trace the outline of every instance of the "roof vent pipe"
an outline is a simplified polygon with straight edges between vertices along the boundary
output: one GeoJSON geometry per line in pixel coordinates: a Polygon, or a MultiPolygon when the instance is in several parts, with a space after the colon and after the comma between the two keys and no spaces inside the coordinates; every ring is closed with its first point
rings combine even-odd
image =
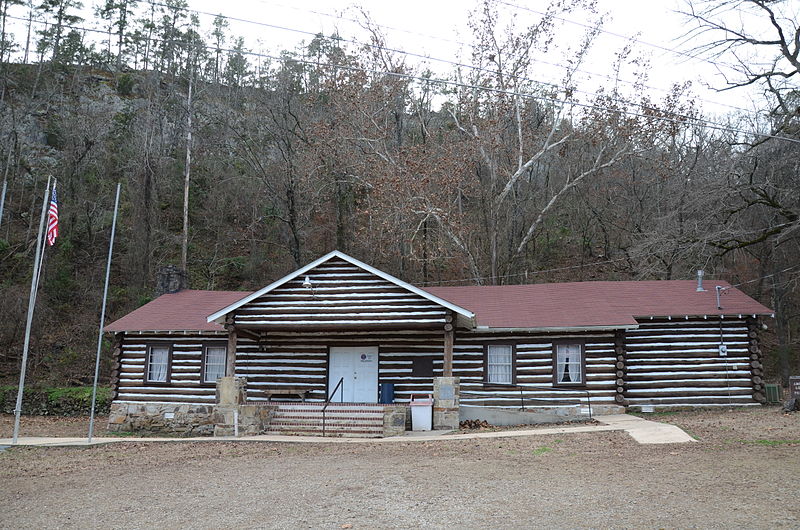
{"type": "Polygon", "coordinates": [[[703,287],[703,281],[704,271],[702,270],[697,270],[697,285],[696,292],[702,292],[706,291],[703,287]]]}

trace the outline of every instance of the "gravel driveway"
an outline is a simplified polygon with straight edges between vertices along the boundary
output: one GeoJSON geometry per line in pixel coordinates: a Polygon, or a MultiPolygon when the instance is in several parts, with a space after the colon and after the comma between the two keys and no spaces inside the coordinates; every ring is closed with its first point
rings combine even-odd
{"type": "Polygon", "coordinates": [[[733,527],[800,528],[796,485],[800,479],[800,414],[784,417],[771,408],[754,411],[691,413],[660,418],[683,426],[700,439],[700,443],[653,446],[639,445],[623,432],[397,444],[307,444],[241,443],[122,444],[83,449],[20,448],[0,453],[0,528],[81,527],[200,527],[363,528],[386,527],[571,527],[728,528],[733,527]]]}

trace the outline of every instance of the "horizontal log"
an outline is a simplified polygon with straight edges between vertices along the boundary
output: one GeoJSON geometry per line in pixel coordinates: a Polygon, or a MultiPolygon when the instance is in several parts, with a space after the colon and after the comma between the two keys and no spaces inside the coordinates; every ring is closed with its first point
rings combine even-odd
{"type": "Polygon", "coordinates": [[[728,387],[747,387],[752,385],[752,380],[748,377],[732,377],[728,379],[721,378],[705,380],[691,379],[678,379],[654,381],[627,381],[627,387],[629,390],[633,389],[641,391],[657,389],[684,388],[690,387],[692,388],[701,387],[718,388],[727,390],[728,387]]]}
{"type": "MultiPolygon", "coordinates": [[[[658,354],[667,355],[671,355],[682,352],[693,355],[707,353],[713,354],[718,352],[719,342],[718,338],[707,342],[688,344],[645,344],[638,346],[630,345],[625,355],[628,359],[643,355],[653,355],[658,354]]],[[[749,354],[748,345],[744,343],[740,343],[725,341],[729,350],[740,350],[749,354]]]]}
{"type": "Polygon", "coordinates": [[[625,374],[624,371],[620,370],[617,370],[615,374],[617,378],[623,378],[625,374]]]}
{"type": "Polygon", "coordinates": [[[127,383],[120,383],[119,388],[120,393],[158,395],[168,398],[177,395],[187,395],[195,397],[212,396],[216,395],[214,386],[206,387],[191,386],[185,387],[179,387],[175,386],[165,387],[152,387],[132,386],[127,383]]]}
{"type": "Polygon", "coordinates": [[[622,370],[624,370],[625,366],[625,364],[624,362],[620,362],[618,361],[615,365],[617,369],[622,370]]]}
{"type": "Polygon", "coordinates": [[[751,372],[744,370],[714,371],[698,371],[696,372],[675,370],[661,373],[653,372],[640,373],[634,372],[629,372],[625,379],[629,382],[657,382],[660,380],[682,380],[705,379],[718,379],[723,380],[733,378],[739,378],[750,379],[752,376],[751,372]]]}
{"type": "Polygon", "coordinates": [[[628,403],[623,394],[617,394],[614,398],[615,402],[621,405],[626,406],[628,403]]]}
{"type": "Polygon", "coordinates": [[[630,406],[652,405],[673,406],[701,406],[724,405],[754,405],[755,401],[751,395],[731,396],[721,395],[719,396],[688,396],[666,397],[627,397],[630,406]]]}
{"type": "Polygon", "coordinates": [[[717,396],[725,396],[729,395],[734,396],[748,396],[752,394],[752,388],[732,388],[716,386],[712,387],[693,388],[688,389],[684,388],[666,388],[657,392],[653,392],[653,389],[643,388],[645,389],[627,389],[625,395],[630,398],[634,397],[639,398],[649,397],[651,398],[682,397],[686,398],[690,397],[717,396]]]}

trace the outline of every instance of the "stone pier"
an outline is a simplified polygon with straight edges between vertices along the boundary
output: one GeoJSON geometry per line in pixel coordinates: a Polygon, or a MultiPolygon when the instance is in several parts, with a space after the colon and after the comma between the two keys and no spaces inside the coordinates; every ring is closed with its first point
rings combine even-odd
{"type": "Polygon", "coordinates": [[[437,377],[433,379],[433,430],[455,430],[459,428],[460,379],[457,377],[437,377]]]}

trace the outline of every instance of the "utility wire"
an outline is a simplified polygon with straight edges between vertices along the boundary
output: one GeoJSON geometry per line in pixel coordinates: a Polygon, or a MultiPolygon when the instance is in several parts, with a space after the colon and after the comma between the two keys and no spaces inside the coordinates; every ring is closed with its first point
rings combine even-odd
{"type": "MultiPolygon", "coordinates": [[[[656,114],[648,114],[599,105],[540,95],[531,94],[438,78],[423,77],[411,74],[372,69],[360,66],[354,66],[306,60],[296,57],[289,57],[292,62],[313,66],[392,77],[407,80],[414,80],[429,84],[436,84],[483,91],[566,106],[574,106],[588,109],[599,110],[651,120],[673,123],[681,125],[690,122],[714,130],[764,138],[776,139],[792,143],[800,144],[800,140],[778,135],[741,130],[699,118],[682,116],[674,117],[656,114]]],[[[288,58],[270,54],[224,48],[202,44],[194,46],[210,51],[217,51],[271,59],[280,62],[288,58]]],[[[80,31],[98,33],[107,36],[107,31],[65,24],[60,27],[80,31]]],[[[151,37],[143,39],[148,42],[185,43],[179,39],[160,39],[151,37]]],[[[30,21],[24,18],[7,15],[7,18],[42,25],[50,25],[43,21],[30,21]]]]}
{"type": "Polygon", "coordinates": [[[763,276],[753,279],[738,283],[729,287],[733,288],[752,283],[757,282],[764,279],[769,278],[788,271],[800,267],[800,264],[788,267],[780,271],[763,276]]]}
{"type": "MultiPolygon", "coordinates": [[[[716,62],[696,54],[693,54],[645,41],[601,28],[599,31],[606,34],[628,41],[632,41],[637,43],[679,56],[707,63],[717,67],[723,67],[734,70],[736,69],[728,64],[716,62]]],[[[503,0],[498,0],[498,3],[517,9],[540,15],[545,16],[545,13],[529,7],[519,5],[503,0]]],[[[555,19],[585,28],[591,29],[592,27],[586,24],[562,17],[552,15],[555,19]]]]}
{"type": "Polygon", "coordinates": [[[493,280],[504,279],[523,276],[537,275],[568,270],[583,268],[599,265],[613,263],[626,260],[629,256],[608,260],[577,265],[533,271],[503,275],[479,277],[474,277],[463,279],[426,282],[418,284],[425,286],[437,286],[448,283],[454,283],[473,282],[477,280],[493,280]]]}
{"type": "MultiPolygon", "coordinates": [[[[233,21],[252,24],[264,27],[316,37],[320,33],[258,21],[208,12],[184,7],[174,7],[155,0],[144,0],[147,4],[173,10],[221,18],[233,21]]],[[[371,48],[444,63],[454,66],[467,68],[477,71],[481,71],[497,75],[498,71],[492,70],[450,60],[438,58],[374,44],[361,42],[336,36],[335,41],[348,42],[357,46],[366,46],[371,48]]],[[[610,100],[641,108],[644,112],[661,112],[660,110],[650,106],[625,99],[607,96],[610,100]]],[[[706,120],[701,121],[708,126],[722,131],[743,133],[744,132],[723,124],[706,120]]],[[[547,83],[520,76],[510,76],[518,80],[546,85],[566,91],[566,87],[551,83],[547,83]]],[[[696,117],[674,113],[670,114],[676,118],[675,124],[680,120],[689,121],[698,121],[696,117]]],[[[579,90],[574,91],[597,97],[600,94],[579,90]]],[[[523,96],[515,91],[503,90],[505,94],[523,96]]],[[[652,117],[651,114],[634,114],[639,117],[652,117]]],[[[590,104],[583,104],[576,102],[571,103],[585,107],[590,104]]],[[[601,106],[594,105],[590,107],[597,109],[601,106]]],[[[557,100],[552,101],[561,104],[565,103],[557,100]]],[[[308,64],[318,65],[317,61],[308,64]]],[[[476,88],[474,85],[467,88],[476,88]]],[[[270,57],[275,59],[275,55],[270,57]]],[[[765,137],[769,136],[759,135],[765,137]]]]}
{"type": "MultiPolygon", "coordinates": [[[[259,3],[266,5],[308,13],[353,23],[362,24],[359,20],[321,11],[262,0],[255,0],[259,3]]],[[[640,85],[636,82],[601,73],[574,67],[574,71],[593,77],[597,77],[635,87],[640,86],[652,90],[670,94],[670,90],[645,84],[640,85]]],[[[462,41],[447,38],[403,29],[372,22],[375,27],[440,41],[467,47],[471,45],[462,41]]],[[[753,110],[738,106],[702,98],[698,98],[699,101],[713,105],[725,107],[752,115],[753,110]]],[[[569,71],[572,67],[559,63],[547,61],[536,57],[535,62],[569,71]]]]}
{"type": "MultiPolygon", "coordinates": [[[[320,36],[319,32],[298,29],[285,26],[193,9],[186,7],[175,7],[153,0],[143,0],[147,4],[173,10],[185,12],[249,24],[315,37],[320,36]]],[[[447,64],[458,67],[498,75],[499,71],[450,60],[384,46],[372,43],[366,43],[338,36],[327,39],[353,44],[360,47],[368,47],[372,49],[401,54],[407,56],[447,64]]],[[[653,107],[624,98],[603,94],[602,97],[628,105],[636,106],[646,111],[659,111],[653,107]]],[[[508,75],[508,77],[516,80],[543,85],[562,90],[567,90],[564,86],[553,83],[540,81],[517,75],[508,75]]],[[[574,92],[581,93],[589,96],[600,97],[602,94],[576,89],[570,89],[574,92]]],[[[562,68],[568,71],[571,67],[543,61],[538,61],[543,63],[562,68]]],[[[673,113],[677,117],[684,119],[693,119],[692,117],[673,113]]],[[[732,108],[749,113],[752,111],[737,107],[732,108]]],[[[724,128],[727,125],[708,121],[724,128]]],[[[605,76],[609,79],[614,80],[612,76],[605,76]]],[[[660,89],[668,93],[668,90],[660,89]]]]}
{"type": "MultiPolygon", "coordinates": [[[[450,283],[456,283],[473,282],[477,280],[494,280],[545,274],[549,273],[590,267],[624,261],[632,257],[648,255],[646,254],[630,255],[614,259],[569,266],[518,273],[503,275],[465,278],[463,279],[434,281],[421,283],[419,285],[432,287],[450,283]]],[[[800,267],[800,264],[789,267],[777,272],[729,286],[725,290],[756,282],[788,271],[800,267]]]]}

